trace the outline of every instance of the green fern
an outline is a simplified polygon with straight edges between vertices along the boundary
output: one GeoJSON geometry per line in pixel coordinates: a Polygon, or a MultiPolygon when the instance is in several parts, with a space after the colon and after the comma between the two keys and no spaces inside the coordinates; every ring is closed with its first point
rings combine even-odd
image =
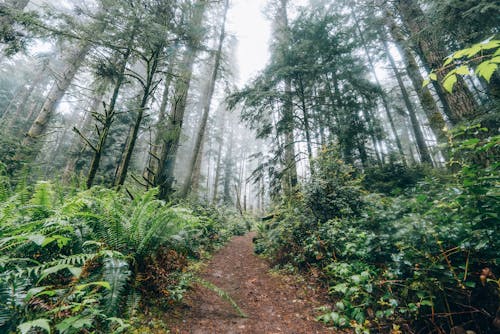
{"type": "Polygon", "coordinates": [[[103,279],[110,283],[110,288],[105,295],[105,313],[109,316],[116,316],[118,313],[119,307],[125,292],[131,273],[128,266],[128,263],[122,259],[113,257],[109,257],[104,260],[103,279]]]}
{"type": "Polygon", "coordinates": [[[20,279],[11,272],[4,272],[0,280],[0,300],[2,301],[0,304],[0,332],[7,332],[14,327],[19,319],[22,318],[24,303],[29,285],[29,279],[25,277],[20,279]]]}

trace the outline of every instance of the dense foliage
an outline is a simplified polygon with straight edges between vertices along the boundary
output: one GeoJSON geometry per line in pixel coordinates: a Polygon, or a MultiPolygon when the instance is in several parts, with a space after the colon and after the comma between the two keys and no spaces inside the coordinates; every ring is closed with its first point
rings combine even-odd
{"type": "MultiPolygon", "coordinates": [[[[453,326],[463,326],[479,333],[494,332],[493,322],[499,306],[500,286],[496,276],[500,271],[498,210],[499,206],[498,197],[499,168],[498,159],[499,137],[490,135],[485,128],[475,127],[456,129],[453,162],[461,167],[452,175],[428,173],[417,182],[401,186],[396,197],[366,191],[361,188],[362,180],[349,175],[350,167],[331,155],[332,150],[324,150],[316,163],[318,171],[315,176],[287,205],[282,205],[272,223],[261,225],[256,250],[267,254],[280,264],[291,264],[299,268],[311,270],[326,285],[335,307],[325,307],[319,319],[339,327],[352,327],[358,332],[368,333],[372,330],[382,332],[409,332],[415,328],[423,332],[443,331],[448,333],[453,326]],[[469,138],[479,133],[486,139],[469,138]],[[483,166],[477,159],[478,155],[487,164],[483,166]]],[[[388,185],[395,184],[397,176],[393,174],[388,185]]],[[[400,176],[405,179],[410,170],[400,176]]]]}
{"type": "Polygon", "coordinates": [[[88,330],[99,333],[121,332],[129,326],[126,319],[134,315],[138,305],[147,306],[154,301],[154,305],[166,307],[179,300],[193,280],[191,272],[188,276],[182,271],[186,268],[188,258],[199,258],[203,252],[209,251],[222,244],[234,233],[242,233],[246,227],[237,219],[217,209],[193,211],[186,206],[170,206],[155,198],[157,190],[153,189],[138,196],[133,200],[113,190],[96,187],[86,191],[69,190],[52,183],[40,182],[33,188],[27,187],[11,191],[8,179],[3,175],[1,181],[0,236],[0,291],[2,302],[0,306],[0,331],[7,332],[18,330],[24,334],[35,328],[62,333],[76,333],[88,330]]]}
{"type": "Polygon", "coordinates": [[[0,333],[120,333],[133,326],[137,310],[165,309],[181,299],[191,283],[197,282],[230,301],[241,316],[242,312],[227,293],[196,276],[189,263],[222,245],[232,235],[245,233],[251,226],[241,218],[250,213],[271,218],[259,225],[256,251],[291,269],[309,271],[327,290],[331,302],[321,309],[319,320],[339,328],[352,328],[355,332],[484,334],[500,332],[499,194],[500,44],[498,19],[500,3],[489,0],[260,0],[94,0],[60,1],[1,0],[0,11],[0,333]],[[262,2],[270,22],[269,62],[240,88],[238,84],[236,25],[254,20],[232,20],[244,4],[262,2]]]}

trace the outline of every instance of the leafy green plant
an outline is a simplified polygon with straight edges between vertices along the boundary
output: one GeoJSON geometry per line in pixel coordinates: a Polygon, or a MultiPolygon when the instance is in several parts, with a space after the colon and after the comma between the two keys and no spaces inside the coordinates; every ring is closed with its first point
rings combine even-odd
{"type": "Polygon", "coordinates": [[[0,207],[0,295],[7,303],[0,305],[0,331],[41,331],[63,333],[77,333],[91,330],[97,333],[124,332],[130,326],[125,319],[139,304],[140,295],[146,295],[155,287],[145,280],[146,273],[153,275],[161,270],[171,300],[180,300],[188,287],[187,281],[175,273],[181,273],[186,264],[182,259],[184,253],[193,254],[220,242],[230,235],[224,231],[224,224],[202,215],[195,214],[193,210],[180,206],[170,206],[156,198],[157,189],[139,194],[132,201],[124,195],[115,191],[97,187],[85,191],[75,192],[47,182],[39,182],[31,188],[25,188],[13,193],[0,207]],[[163,257],[162,263],[168,264],[169,254],[178,254],[180,261],[173,266],[159,267],[156,259],[163,257]],[[221,239],[213,237],[223,235],[221,239]]]}
{"type": "Polygon", "coordinates": [[[492,38],[455,52],[446,58],[441,68],[437,69],[430,73],[428,79],[424,81],[424,85],[428,85],[433,80],[437,80],[437,76],[436,72],[441,72],[449,70],[443,79],[443,87],[451,94],[453,90],[453,87],[457,81],[457,76],[467,76],[474,75],[483,79],[489,82],[494,72],[497,70],[500,63],[500,40],[492,38]]]}
{"type": "MultiPolygon", "coordinates": [[[[477,332],[491,330],[492,319],[488,314],[494,314],[500,305],[500,289],[492,280],[500,270],[498,252],[500,245],[494,236],[500,234],[498,223],[499,200],[498,191],[499,178],[498,149],[500,145],[498,136],[478,125],[457,127],[452,133],[450,163],[453,168],[448,176],[425,173],[414,181],[413,186],[401,188],[397,196],[372,193],[359,189],[358,210],[343,214],[341,210],[322,212],[323,216],[310,214],[311,210],[317,210],[322,202],[314,203],[302,200],[309,195],[299,194],[277,210],[275,219],[260,226],[256,246],[258,250],[284,265],[293,264],[300,269],[315,268],[317,275],[328,288],[332,303],[320,310],[321,314],[318,319],[340,328],[349,327],[358,333],[395,331],[395,328],[416,328],[423,332],[441,331],[448,332],[458,324],[477,332]],[[481,307],[486,313],[474,312],[481,307]]],[[[333,193],[342,195],[343,187],[352,187],[354,181],[347,178],[340,178],[333,193]]],[[[315,184],[326,184],[336,177],[332,172],[327,180],[322,173],[317,173],[315,184]]],[[[330,162],[333,167],[337,162],[330,162]]]]}

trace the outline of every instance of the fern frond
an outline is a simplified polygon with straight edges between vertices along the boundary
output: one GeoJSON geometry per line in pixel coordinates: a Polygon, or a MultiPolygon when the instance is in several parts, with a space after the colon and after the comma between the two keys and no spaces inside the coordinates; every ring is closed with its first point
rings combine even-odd
{"type": "Polygon", "coordinates": [[[104,260],[103,279],[109,283],[111,288],[105,294],[105,314],[109,316],[115,316],[118,314],[119,306],[126,289],[127,283],[130,277],[131,273],[128,266],[128,263],[122,259],[113,257],[109,257],[104,260]]]}

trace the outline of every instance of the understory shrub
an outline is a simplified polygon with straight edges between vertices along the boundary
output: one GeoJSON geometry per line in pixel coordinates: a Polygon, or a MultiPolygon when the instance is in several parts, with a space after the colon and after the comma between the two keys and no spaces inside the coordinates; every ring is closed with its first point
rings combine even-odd
{"type": "Polygon", "coordinates": [[[0,184],[4,200],[0,203],[0,308],[0,332],[15,332],[27,333],[31,330],[58,333],[117,333],[125,331],[129,326],[126,319],[133,315],[139,305],[147,306],[151,297],[156,306],[168,306],[181,299],[190,283],[183,274],[188,258],[212,249],[229,238],[233,226],[226,226],[224,221],[198,213],[184,205],[171,206],[156,198],[157,190],[153,189],[138,195],[132,201],[128,196],[113,190],[97,187],[84,191],[69,190],[47,182],[39,182],[33,187],[13,190],[2,178],[0,184]],[[159,295],[162,303],[156,303],[159,295]]]}
{"type": "Polygon", "coordinates": [[[302,269],[314,268],[328,289],[332,304],[322,308],[319,320],[341,327],[352,327],[357,333],[448,332],[459,330],[471,330],[477,333],[495,333],[500,330],[496,324],[500,324],[500,269],[499,182],[498,150],[500,143],[499,136],[484,136],[479,141],[469,135],[454,147],[452,162],[459,167],[451,177],[427,176],[396,196],[371,193],[358,187],[359,182],[341,171],[350,170],[338,159],[319,159],[315,166],[320,169],[337,171],[333,173],[315,172],[312,182],[292,198],[294,202],[280,207],[273,220],[259,226],[259,235],[256,241],[256,251],[267,255],[280,265],[292,264],[302,269]]]}

